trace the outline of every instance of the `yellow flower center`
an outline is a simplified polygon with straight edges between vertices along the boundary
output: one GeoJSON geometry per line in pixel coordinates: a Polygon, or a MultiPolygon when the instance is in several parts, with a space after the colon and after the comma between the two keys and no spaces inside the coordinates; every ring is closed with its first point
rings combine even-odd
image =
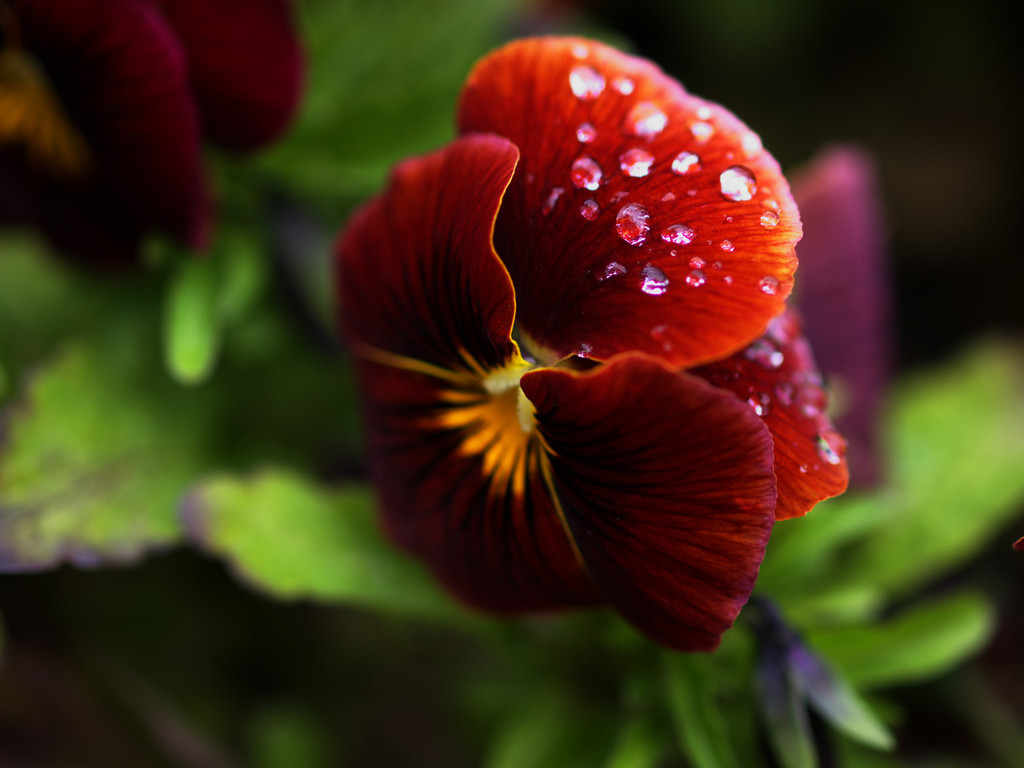
{"type": "Polygon", "coordinates": [[[45,73],[35,61],[16,46],[0,48],[0,145],[17,144],[24,146],[29,161],[56,176],[64,178],[78,178],[88,170],[90,160],[87,146],[82,136],[70,122],[56,97],[45,73]]]}

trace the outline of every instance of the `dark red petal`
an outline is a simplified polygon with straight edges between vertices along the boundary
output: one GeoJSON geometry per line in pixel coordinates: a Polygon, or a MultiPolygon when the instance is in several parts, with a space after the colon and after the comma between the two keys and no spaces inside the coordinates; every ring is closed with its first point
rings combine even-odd
{"type": "Polygon", "coordinates": [[[36,210],[50,236],[69,251],[103,257],[94,250],[119,244],[130,252],[143,233],[154,228],[196,247],[203,244],[209,224],[210,211],[202,175],[198,121],[187,80],[187,66],[178,42],[157,9],[143,0],[35,0],[15,3],[15,12],[24,48],[44,66],[71,121],[81,132],[90,150],[91,174],[77,181],[58,180],[39,173],[26,184],[26,194],[37,194],[36,210]]]}
{"type": "MultiPolygon", "coordinates": [[[[458,405],[444,402],[457,396],[465,409],[486,402],[489,395],[480,389],[454,389],[451,382],[424,374],[360,359],[357,370],[364,398],[370,465],[387,531],[396,543],[427,561],[437,576],[456,596],[473,606],[496,612],[531,611],[594,604],[600,601],[572,549],[540,470],[540,446],[534,439],[507,470],[508,478],[492,482],[496,474],[485,451],[469,451],[469,444],[480,437],[487,420],[460,428],[442,425],[443,420],[457,414],[458,405]]],[[[493,443],[502,441],[495,433],[493,443]]]]}
{"type": "Polygon", "coordinates": [[[1024,537],[1020,538],[1014,543],[1013,548],[1018,551],[1024,552],[1024,537]]]}
{"type": "Polygon", "coordinates": [[[526,610],[593,602],[595,596],[572,551],[539,472],[539,446],[521,431],[516,414],[516,388],[499,395],[487,391],[482,376],[519,359],[510,335],[514,312],[513,286],[490,244],[493,221],[518,157],[514,145],[496,136],[463,137],[439,152],[399,165],[385,193],[356,214],[338,244],[342,326],[354,350],[365,403],[370,462],[388,529],[398,543],[425,558],[454,593],[473,604],[494,610],[526,610]]]}
{"type": "Polygon", "coordinates": [[[833,427],[826,410],[827,397],[809,345],[802,333],[799,317],[792,310],[772,321],[765,336],[732,357],[691,371],[716,385],[732,391],[766,422],[773,436],[778,493],[777,519],[786,519],[804,514],[820,501],[843,492],[848,482],[845,441],[833,427]]]}
{"type": "Polygon", "coordinates": [[[890,330],[891,300],[880,193],[875,165],[866,152],[852,147],[833,147],[819,156],[794,179],[793,189],[804,222],[805,236],[798,248],[801,264],[796,301],[805,320],[806,332],[824,374],[841,395],[835,423],[849,441],[849,458],[853,483],[867,485],[879,480],[878,434],[881,404],[892,366],[890,330]]]}
{"type": "Polygon", "coordinates": [[[751,593],[773,522],[776,497],[770,434],[753,412],[730,395],[693,376],[676,373],[659,361],[639,355],[625,355],[582,375],[551,368],[525,374],[520,385],[535,406],[538,428],[550,450],[550,478],[583,561],[602,595],[636,626],[658,642],[685,651],[713,649],[751,593]]]}
{"type": "Polygon", "coordinates": [[[471,361],[488,371],[501,368],[518,355],[510,336],[515,312],[515,294],[507,273],[494,252],[491,241],[495,217],[518,158],[517,149],[505,139],[492,136],[463,137],[435,153],[406,161],[396,168],[386,191],[355,214],[338,241],[336,263],[342,327],[349,341],[359,349],[366,346],[452,371],[471,371],[471,361]]]}
{"type": "Polygon", "coordinates": [[[301,94],[304,72],[302,53],[289,2],[283,0],[156,0],[181,42],[188,58],[192,84],[200,109],[204,134],[224,146],[237,149],[249,149],[270,142],[283,132],[295,112],[301,94]]]}
{"type": "Polygon", "coordinates": [[[798,212],[776,161],[762,149],[758,137],[724,108],[690,95],[652,63],[583,39],[541,38],[515,41],[480,62],[469,77],[460,105],[459,124],[461,131],[487,131],[508,137],[520,148],[521,161],[498,220],[495,244],[517,287],[518,322],[527,335],[558,356],[584,351],[601,360],[630,349],[648,352],[680,367],[729,355],[761,334],[770,318],[782,311],[796,265],[794,246],[801,233],[798,212]]]}

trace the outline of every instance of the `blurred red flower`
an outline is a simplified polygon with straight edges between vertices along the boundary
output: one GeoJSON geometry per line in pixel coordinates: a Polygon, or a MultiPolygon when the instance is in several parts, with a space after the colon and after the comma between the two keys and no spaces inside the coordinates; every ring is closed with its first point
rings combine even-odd
{"type": "Polygon", "coordinates": [[[250,149],[275,139],[284,129],[296,109],[304,70],[287,0],[0,0],[0,223],[38,226],[60,251],[102,262],[121,262],[135,258],[141,237],[150,232],[165,233],[191,247],[203,247],[213,215],[201,163],[201,140],[206,138],[228,149],[250,149]]]}
{"type": "Polygon", "coordinates": [[[653,640],[684,651],[713,649],[750,596],[774,521],[797,516],[846,487],[845,443],[827,420],[824,391],[797,317],[784,306],[793,282],[801,222],[787,183],[756,135],[725,109],[691,95],[651,63],[584,39],[540,38],[514,42],[482,60],[468,78],[459,107],[460,138],[435,153],[406,161],[396,169],[386,190],[354,215],[337,243],[340,324],[354,354],[365,404],[370,462],[387,529],[397,543],[421,557],[459,598],[483,610],[513,612],[609,603],[653,640]]]}

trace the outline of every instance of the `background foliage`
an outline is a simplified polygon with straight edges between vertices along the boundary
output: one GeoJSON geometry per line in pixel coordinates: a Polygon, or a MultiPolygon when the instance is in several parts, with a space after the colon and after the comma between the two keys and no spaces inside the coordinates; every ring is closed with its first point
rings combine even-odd
{"type": "Polygon", "coordinates": [[[299,5],[310,64],[308,92],[299,121],[284,142],[255,159],[210,156],[222,214],[215,242],[204,261],[154,242],[142,269],[128,274],[91,274],[57,258],[28,233],[0,232],[0,567],[0,765],[23,766],[565,766],[730,768],[734,766],[1024,766],[1023,558],[1008,547],[1024,530],[1024,361],[1018,293],[1024,270],[1011,237],[1019,159],[1010,108],[1020,87],[1006,24],[962,3],[826,5],[797,0],[774,3],[567,2],[307,0],[299,5]],[[379,186],[393,162],[448,140],[457,91],[473,60],[512,34],[564,30],[599,35],[653,58],[695,92],[726,104],[756,129],[785,167],[796,167],[829,141],[856,141],[878,158],[890,220],[899,358],[884,418],[884,482],[827,503],[774,533],[754,600],[716,654],[686,657],[656,649],[606,611],[501,622],[465,614],[379,535],[362,475],[359,424],[347,359],[333,337],[327,258],[331,240],[350,210],[379,186]]]}

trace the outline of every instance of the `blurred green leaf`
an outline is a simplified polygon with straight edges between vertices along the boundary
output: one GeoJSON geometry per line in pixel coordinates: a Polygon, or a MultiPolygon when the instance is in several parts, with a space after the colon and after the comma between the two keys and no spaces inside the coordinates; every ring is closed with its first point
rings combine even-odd
{"type": "Polygon", "coordinates": [[[175,507],[178,497],[204,458],[203,425],[208,412],[204,399],[191,397],[161,374],[148,334],[125,322],[113,324],[113,331],[86,342],[71,343],[33,376],[23,400],[16,403],[8,414],[0,465],[0,566],[7,569],[38,569],[64,562],[90,565],[106,561],[122,562],[136,558],[147,548],[176,542],[181,531],[175,507]]]}
{"type": "Polygon", "coordinates": [[[896,391],[888,424],[889,463],[894,490],[878,499],[885,504],[888,518],[850,559],[845,570],[849,578],[862,578],[891,590],[896,597],[906,595],[973,556],[1007,521],[1024,510],[1024,360],[1018,348],[990,342],[976,347],[943,369],[926,372],[901,384],[896,391]]]}
{"type": "Polygon", "coordinates": [[[773,663],[763,663],[759,665],[757,677],[757,689],[766,731],[778,762],[785,768],[817,768],[818,762],[802,687],[799,680],[795,679],[783,658],[776,658],[773,663]]]}
{"type": "Polygon", "coordinates": [[[180,261],[170,282],[165,313],[165,353],[168,370],[177,381],[184,384],[196,384],[205,380],[211,374],[221,342],[222,324],[218,304],[218,286],[217,265],[212,259],[186,258],[180,261]]]}
{"type": "Polygon", "coordinates": [[[241,578],[276,597],[289,599],[304,598],[361,605],[396,613],[454,618],[465,614],[437,586],[427,571],[384,539],[377,522],[373,494],[362,486],[324,489],[292,472],[281,469],[267,469],[247,479],[219,475],[200,482],[189,494],[184,508],[187,526],[194,543],[225,560],[241,578]]]}
{"type": "Polygon", "coordinates": [[[722,710],[716,698],[716,686],[722,682],[711,655],[671,653],[667,651],[664,655],[666,692],[670,711],[674,721],[677,737],[683,752],[696,768],[738,768],[739,764],[730,742],[730,736],[722,710]]]}
{"type": "Polygon", "coordinates": [[[257,768],[325,768],[330,765],[327,736],[312,717],[302,707],[289,703],[276,703],[258,708],[248,725],[249,751],[252,757],[250,764],[257,768]]]}
{"type": "Polygon", "coordinates": [[[986,599],[978,594],[965,592],[925,604],[916,605],[890,620],[870,626],[814,631],[808,633],[808,642],[845,672],[851,683],[859,689],[870,689],[925,680],[945,673],[981,649],[990,638],[995,627],[995,616],[986,599]]]}
{"type": "Polygon", "coordinates": [[[659,765],[667,750],[667,744],[663,733],[649,718],[637,716],[627,720],[619,732],[618,739],[610,755],[604,764],[604,768],[655,768],[659,765]]]}

